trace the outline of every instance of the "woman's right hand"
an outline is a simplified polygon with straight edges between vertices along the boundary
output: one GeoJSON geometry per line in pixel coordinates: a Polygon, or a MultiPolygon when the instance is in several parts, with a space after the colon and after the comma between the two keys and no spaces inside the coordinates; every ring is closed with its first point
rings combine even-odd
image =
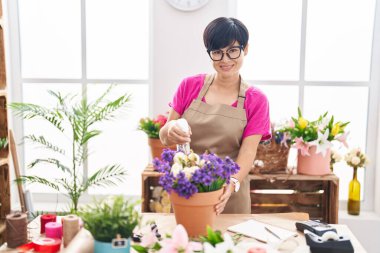
{"type": "Polygon", "coordinates": [[[167,142],[173,144],[183,144],[192,142],[190,137],[191,135],[191,129],[189,125],[189,132],[184,132],[177,123],[177,120],[172,120],[168,122],[167,123],[167,142]]]}

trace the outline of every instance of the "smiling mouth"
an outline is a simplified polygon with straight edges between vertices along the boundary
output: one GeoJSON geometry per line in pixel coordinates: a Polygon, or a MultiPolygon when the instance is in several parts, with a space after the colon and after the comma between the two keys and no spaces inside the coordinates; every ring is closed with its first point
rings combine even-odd
{"type": "Polygon", "coordinates": [[[221,68],[221,69],[225,71],[227,71],[233,68],[233,65],[224,65],[219,67],[221,68]]]}

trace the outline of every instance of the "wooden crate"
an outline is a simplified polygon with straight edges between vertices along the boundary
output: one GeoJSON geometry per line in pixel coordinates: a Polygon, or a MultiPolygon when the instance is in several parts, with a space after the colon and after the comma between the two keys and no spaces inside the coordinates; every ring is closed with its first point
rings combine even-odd
{"type": "Polygon", "coordinates": [[[161,174],[153,170],[153,167],[150,163],[145,169],[141,175],[142,184],[141,195],[142,200],[141,205],[141,212],[162,212],[166,213],[171,212],[170,207],[170,203],[169,198],[166,193],[167,192],[163,193],[162,187],[158,183],[159,177],[160,179],[161,174]],[[159,210],[157,206],[153,207],[150,205],[152,201],[159,206],[161,205],[163,208],[163,210],[159,210]],[[157,199],[157,194],[161,196],[157,199]],[[163,199],[162,195],[166,195],[163,199]]]}
{"type": "Polygon", "coordinates": [[[271,213],[294,212],[304,212],[309,213],[311,219],[318,219],[330,223],[338,223],[338,210],[339,202],[338,198],[339,194],[339,179],[334,174],[323,176],[289,175],[284,174],[282,175],[249,175],[250,179],[251,199],[251,213],[271,213]]]}

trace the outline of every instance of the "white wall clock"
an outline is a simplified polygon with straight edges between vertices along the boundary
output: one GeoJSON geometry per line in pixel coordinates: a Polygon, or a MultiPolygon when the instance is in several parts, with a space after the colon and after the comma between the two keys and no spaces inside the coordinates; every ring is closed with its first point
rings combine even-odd
{"type": "Polygon", "coordinates": [[[210,0],[166,0],[171,6],[178,10],[183,11],[194,11],[199,9],[206,5],[209,1],[210,0]]]}

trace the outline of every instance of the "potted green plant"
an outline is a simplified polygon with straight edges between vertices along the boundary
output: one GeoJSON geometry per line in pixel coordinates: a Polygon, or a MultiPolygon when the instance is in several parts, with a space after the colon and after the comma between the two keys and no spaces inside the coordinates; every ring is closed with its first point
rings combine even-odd
{"type": "MultiPolygon", "coordinates": [[[[167,120],[167,116],[159,114],[156,118],[150,118],[148,117],[140,119],[138,130],[141,130],[147,134],[148,138],[148,143],[150,147],[152,158],[160,157],[161,154],[164,148],[167,148],[161,142],[159,138],[159,132],[162,127],[166,124],[167,120]]],[[[168,148],[175,149],[175,146],[171,146],[168,148]]]]}
{"type": "Polygon", "coordinates": [[[42,135],[31,134],[24,137],[25,140],[30,142],[35,145],[53,153],[52,155],[48,155],[36,159],[31,162],[28,167],[33,168],[37,167],[42,164],[48,164],[62,172],[62,176],[52,179],[48,179],[33,175],[23,175],[16,181],[19,183],[37,183],[45,185],[66,195],[71,201],[70,205],[71,211],[75,213],[78,209],[78,202],[82,194],[87,191],[90,187],[97,186],[101,187],[113,185],[124,180],[126,173],[125,169],[118,165],[111,165],[98,169],[91,175],[85,179],[80,168],[85,162],[88,156],[86,146],[91,140],[103,132],[95,127],[96,123],[108,120],[114,118],[116,112],[123,108],[130,99],[130,95],[124,94],[115,100],[108,100],[107,97],[113,86],[111,85],[103,94],[94,101],[89,102],[85,96],[78,102],[73,102],[77,95],[63,95],[59,92],[47,91],[56,101],[55,107],[49,108],[37,104],[23,103],[11,103],[10,107],[15,111],[16,115],[23,117],[25,119],[41,119],[50,123],[50,126],[58,130],[57,133],[63,135],[69,142],[70,146],[69,150],[64,149],[58,144],[42,135]],[[64,162],[68,160],[70,164],[64,162]]]}
{"type": "Polygon", "coordinates": [[[110,252],[115,253],[121,253],[130,252],[130,238],[132,235],[134,228],[140,224],[141,219],[141,215],[135,208],[139,203],[139,201],[133,202],[126,200],[121,196],[117,196],[111,201],[108,199],[85,206],[84,208],[80,210],[79,214],[83,219],[85,228],[91,232],[95,240],[94,249],[94,253],[106,253],[110,252]]]}

